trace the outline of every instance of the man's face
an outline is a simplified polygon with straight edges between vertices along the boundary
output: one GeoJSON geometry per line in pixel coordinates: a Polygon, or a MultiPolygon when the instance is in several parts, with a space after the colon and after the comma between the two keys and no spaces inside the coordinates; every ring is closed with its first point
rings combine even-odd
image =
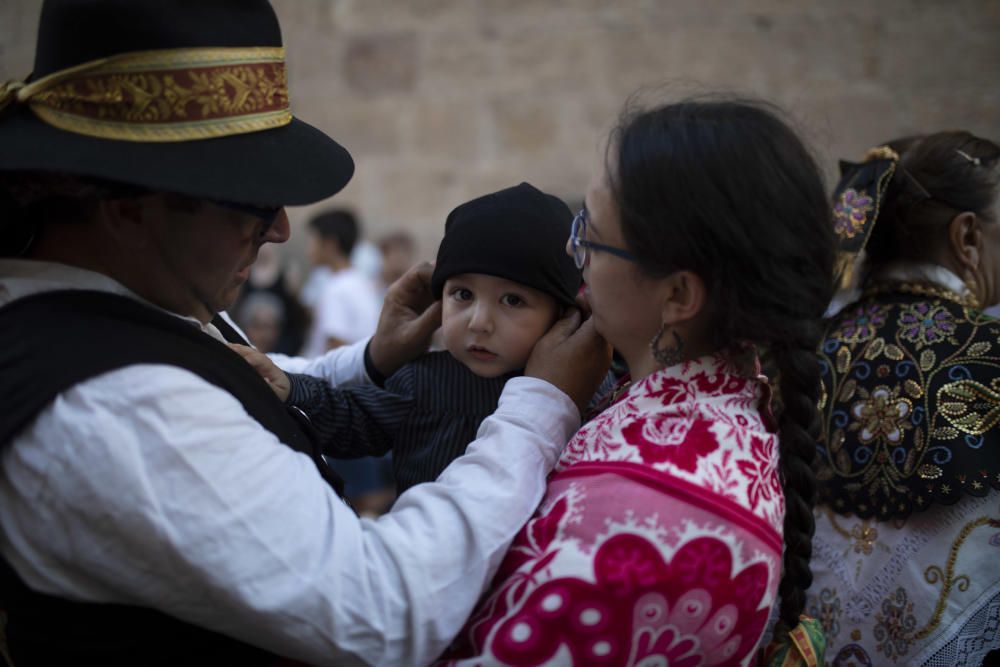
{"type": "Polygon", "coordinates": [[[240,288],[247,279],[260,247],[266,242],[283,243],[291,233],[284,209],[279,210],[273,223],[269,225],[262,218],[205,201],[199,201],[168,195],[156,195],[163,205],[150,207],[149,223],[153,260],[158,271],[156,292],[161,295],[160,304],[178,313],[207,321],[217,313],[230,307],[239,295],[240,288]]]}
{"type": "Polygon", "coordinates": [[[558,305],[552,296],[523,284],[484,274],[464,274],[450,277],[443,286],[442,332],[445,346],[452,355],[479,376],[490,378],[523,369],[538,339],[551,327],[558,315],[558,305]]]}

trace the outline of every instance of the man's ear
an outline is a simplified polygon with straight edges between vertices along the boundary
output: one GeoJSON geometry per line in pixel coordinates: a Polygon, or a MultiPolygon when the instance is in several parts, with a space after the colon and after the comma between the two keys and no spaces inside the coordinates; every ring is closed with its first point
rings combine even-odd
{"type": "Polygon", "coordinates": [[[147,218],[150,214],[149,202],[133,198],[109,199],[98,201],[97,214],[99,222],[112,237],[127,248],[140,248],[145,246],[149,240],[147,225],[147,218]]]}
{"type": "Polygon", "coordinates": [[[663,299],[661,309],[661,322],[669,326],[686,323],[696,318],[702,311],[707,300],[707,288],[704,281],[696,274],[690,271],[678,271],[666,278],[662,287],[663,291],[663,299]]]}
{"type": "Polygon", "coordinates": [[[955,260],[962,269],[963,274],[977,271],[980,263],[983,244],[983,235],[980,221],[974,213],[966,211],[957,215],[948,224],[948,240],[951,252],[955,260]]]}

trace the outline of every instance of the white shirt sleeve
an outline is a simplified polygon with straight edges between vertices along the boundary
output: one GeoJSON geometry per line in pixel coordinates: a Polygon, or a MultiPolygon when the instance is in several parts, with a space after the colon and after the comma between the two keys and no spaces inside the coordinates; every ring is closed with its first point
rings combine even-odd
{"type": "Polygon", "coordinates": [[[70,598],[147,606],[295,659],[317,664],[423,665],[436,658],[464,623],[513,538],[540,502],[547,473],[580,420],[570,398],[545,382],[528,378],[512,379],[505,388],[496,413],[482,424],[477,441],[433,483],[416,486],[401,497],[392,512],[376,520],[358,519],[322,481],[309,458],[280,444],[274,435],[259,426],[232,396],[182,369],[141,364],[105,374],[66,391],[0,454],[0,552],[33,589],[70,598]]]}
{"type": "Polygon", "coordinates": [[[366,338],[356,343],[335,348],[315,358],[293,357],[276,353],[267,355],[276,365],[287,373],[303,373],[326,380],[333,387],[355,384],[371,384],[364,367],[364,351],[370,339],[366,338]]]}

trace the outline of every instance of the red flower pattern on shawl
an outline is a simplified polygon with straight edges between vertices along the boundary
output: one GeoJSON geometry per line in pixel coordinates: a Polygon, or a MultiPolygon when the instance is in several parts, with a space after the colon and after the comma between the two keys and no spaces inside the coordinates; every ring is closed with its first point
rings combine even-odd
{"type": "Polygon", "coordinates": [[[785,508],[777,468],[777,437],[768,430],[762,417],[761,397],[769,394],[757,380],[738,375],[720,355],[701,358],[659,371],[636,383],[612,406],[583,426],[568,444],[556,467],[556,472],[583,461],[627,461],[642,463],[712,489],[752,510],[780,531],[785,508]]]}
{"type": "Polygon", "coordinates": [[[761,501],[768,501],[781,495],[780,481],[777,470],[778,460],[775,440],[771,438],[762,438],[752,434],[750,438],[751,444],[752,458],[738,461],[737,465],[740,471],[749,479],[748,494],[751,507],[757,507],[761,501]]]}
{"type": "Polygon", "coordinates": [[[547,494],[535,516],[517,535],[488,594],[443,659],[465,665],[539,665],[549,663],[584,665],[746,665],[760,637],[776,594],[781,555],[780,538],[783,499],[777,474],[777,437],[766,429],[758,409],[760,383],[734,373],[722,357],[707,357],[656,373],[632,386],[621,399],[583,427],[571,441],[550,480],[547,494]]]}
{"type": "Polygon", "coordinates": [[[477,646],[483,646],[488,633],[496,621],[505,615],[511,602],[520,598],[527,587],[536,585],[535,576],[550,563],[556,552],[549,549],[568,510],[568,499],[563,495],[552,506],[544,516],[530,522],[521,530],[501,565],[494,582],[505,582],[499,593],[488,599],[478,612],[472,616],[463,635],[469,634],[477,646]],[[526,570],[521,569],[529,562],[532,566],[526,570]]]}
{"type": "Polygon", "coordinates": [[[671,462],[679,468],[688,472],[695,472],[698,460],[719,448],[718,442],[709,429],[711,422],[700,419],[679,419],[664,417],[654,417],[647,419],[635,419],[622,429],[622,434],[628,442],[636,446],[643,461],[647,463],[671,462]]]}
{"type": "Polygon", "coordinates": [[[748,654],[754,648],[767,621],[768,609],[759,609],[768,579],[767,565],[758,562],[734,574],[730,547],[716,538],[704,537],[687,542],[667,564],[656,546],[636,535],[622,534],[606,540],[594,557],[593,583],[579,578],[560,578],[549,581],[534,589],[514,615],[503,620],[490,644],[493,655],[503,663],[528,667],[545,664],[564,646],[569,651],[574,665],[638,665],[646,658],[667,658],[669,665],[727,664],[748,654]]]}

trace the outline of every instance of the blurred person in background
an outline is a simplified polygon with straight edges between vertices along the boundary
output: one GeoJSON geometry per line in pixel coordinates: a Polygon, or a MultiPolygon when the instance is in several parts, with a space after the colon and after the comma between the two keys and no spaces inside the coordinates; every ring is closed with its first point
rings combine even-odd
{"type": "Polygon", "coordinates": [[[236,303],[232,309],[236,320],[257,348],[264,352],[275,352],[287,355],[297,355],[304,343],[308,320],[308,314],[295,295],[298,281],[293,277],[294,273],[286,267],[280,250],[273,243],[263,246],[236,303]],[[264,294],[273,298],[253,298],[264,294]]]}
{"type": "Polygon", "coordinates": [[[255,291],[240,300],[234,309],[236,322],[256,349],[263,353],[268,353],[277,351],[285,321],[285,307],[279,297],[267,291],[255,291]]]}
{"type": "Polygon", "coordinates": [[[308,226],[307,258],[311,264],[328,272],[321,280],[316,292],[311,328],[303,352],[304,357],[316,357],[331,349],[361,340],[374,332],[381,303],[381,299],[372,281],[362,272],[353,266],[350,258],[361,232],[355,215],[347,209],[335,209],[321,213],[310,220],[308,226]]]}
{"type": "MultiPolygon", "coordinates": [[[[312,218],[308,224],[307,257],[310,263],[321,270],[310,330],[302,356],[309,358],[319,357],[328,351],[366,338],[374,332],[381,306],[381,295],[372,279],[352,262],[353,253],[357,250],[361,231],[357,218],[351,210],[341,208],[325,211],[312,218]]],[[[328,464],[345,479],[345,495],[360,514],[367,516],[376,516],[388,508],[394,498],[391,455],[346,459],[327,458],[328,464]]]]}
{"type": "Polygon", "coordinates": [[[381,255],[381,288],[384,290],[416,264],[416,243],[411,233],[405,230],[398,230],[380,238],[377,245],[381,255]]]}
{"type": "Polygon", "coordinates": [[[355,244],[350,257],[351,265],[376,285],[379,286],[382,270],[382,255],[377,245],[364,237],[361,229],[359,229],[359,238],[355,244]]]}

